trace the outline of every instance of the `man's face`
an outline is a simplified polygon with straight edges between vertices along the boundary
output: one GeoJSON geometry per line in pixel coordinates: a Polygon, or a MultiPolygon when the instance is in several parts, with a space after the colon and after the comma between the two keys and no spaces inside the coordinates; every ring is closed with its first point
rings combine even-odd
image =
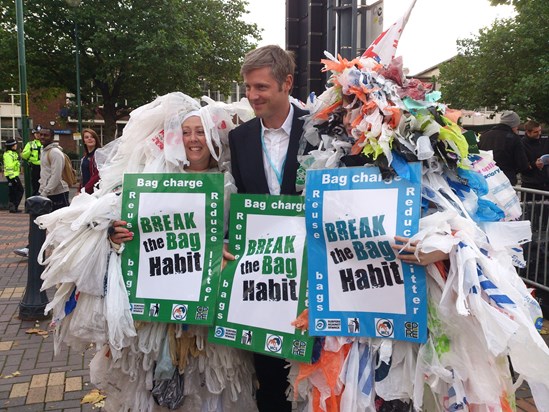
{"type": "Polygon", "coordinates": [[[53,135],[50,135],[50,134],[49,130],[46,130],[44,129],[40,131],[40,140],[43,146],[46,146],[53,142],[53,135]]]}
{"type": "Polygon", "coordinates": [[[533,139],[539,139],[541,135],[541,126],[530,130],[531,131],[526,130],[526,134],[528,138],[533,139]]]}
{"type": "Polygon", "coordinates": [[[285,118],[289,104],[288,98],[293,79],[292,75],[288,75],[285,81],[280,86],[273,76],[270,67],[265,67],[253,70],[243,75],[246,91],[246,95],[254,111],[256,116],[261,118],[265,121],[281,115],[285,118]]]}
{"type": "Polygon", "coordinates": [[[40,132],[38,131],[33,134],[35,140],[39,140],[40,138],[40,132]]]}

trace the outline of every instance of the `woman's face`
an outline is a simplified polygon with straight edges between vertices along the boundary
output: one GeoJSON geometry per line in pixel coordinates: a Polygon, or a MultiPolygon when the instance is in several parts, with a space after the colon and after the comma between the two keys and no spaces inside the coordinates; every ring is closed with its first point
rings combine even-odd
{"type": "Polygon", "coordinates": [[[91,133],[85,131],[83,135],[84,143],[89,151],[93,151],[94,150],[96,146],[96,142],[94,138],[91,133]]]}
{"type": "Polygon", "coordinates": [[[207,170],[210,163],[210,152],[206,142],[206,138],[203,126],[200,117],[196,116],[191,116],[183,122],[182,127],[183,141],[185,148],[187,160],[191,163],[186,170],[197,171],[202,171],[207,170]]]}

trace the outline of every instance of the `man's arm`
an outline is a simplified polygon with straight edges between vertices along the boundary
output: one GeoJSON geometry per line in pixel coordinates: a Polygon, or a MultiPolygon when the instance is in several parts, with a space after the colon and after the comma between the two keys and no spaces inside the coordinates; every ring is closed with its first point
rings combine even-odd
{"type": "Polygon", "coordinates": [[[25,160],[29,160],[29,159],[31,155],[31,145],[29,141],[25,146],[21,154],[21,157],[25,160]]]}
{"type": "Polygon", "coordinates": [[[530,163],[526,154],[526,152],[522,142],[517,138],[514,149],[514,159],[516,168],[520,172],[525,172],[531,169],[530,163]]]}

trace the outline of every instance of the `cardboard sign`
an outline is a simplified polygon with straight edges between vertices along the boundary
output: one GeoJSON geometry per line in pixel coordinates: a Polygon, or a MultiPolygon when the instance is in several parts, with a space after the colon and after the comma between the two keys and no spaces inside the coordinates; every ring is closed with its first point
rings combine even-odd
{"type": "Polygon", "coordinates": [[[122,256],[122,270],[134,319],[152,321],[212,325],[221,264],[223,237],[223,175],[219,173],[196,174],[192,173],[176,174],[128,174],[124,176],[121,218],[128,223],[128,228],[134,232],[134,239],[126,244],[122,256]]]}
{"type": "Polygon", "coordinates": [[[290,324],[306,307],[306,272],[304,198],[297,196],[242,195],[231,195],[230,240],[231,250],[235,255],[235,261],[229,262],[222,273],[216,320],[209,336],[210,341],[274,356],[308,362],[312,353],[312,338],[290,324]]]}
{"type": "Polygon", "coordinates": [[[396,234],[409,237],[417,232],[420,214],[421,190],[421,165],[410,164],[411,179],[406,180],[397,176],[388,181],[383,180],[379,168],[348,168],[307,171],[306,210],[309,265],[308,269],[310,318],[309,323],[311,335],[364,336],[424,342],[427,335],[427,299],[424,267],[404,263],[396,257],[396,252],[391,247],[396,234]]]}

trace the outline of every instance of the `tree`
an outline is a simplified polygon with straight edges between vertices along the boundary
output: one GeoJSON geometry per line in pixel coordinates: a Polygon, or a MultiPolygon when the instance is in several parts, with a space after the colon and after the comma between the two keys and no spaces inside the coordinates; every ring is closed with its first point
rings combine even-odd
{"type": "Polygon", "coordinates": [[[440,82],[445,101],[456,107],[471,108],[486,106],[493,106],[503,109],[513,109],[524,118],[529,117],[545,122],[549,121],[549,51],[548,43],[549,35],[549,3],[545,0],[492,0],[492,4],[514,4],[517,14],[514,18],[496,21],[491,27],[481,29],[476,36],[458,41],[458,54],[455,59],[441,65],[440,82]]]}
{"type": "MultiPolygon", "coordinates": [[[[104,119],[107,139],[114,138],[117,120],[128,114],[129,110],[165,93],[178,90],[199,97],[203,82],[223,92],[228,91],[233,80],[237,80],[241,59],[260,37],[256,24],[246,24],[241,19],[246,11],[247,0],[83,0],[79,7],[70,7],[67,0],[27,0],[25,4],[25,33],[27,67],[29,88],[52,87],[63,87],[75,93],[74,27],[78,24],[81,77],[81,92],[83,105],[92,105],[92,96],[101,95],[101,107],[94,107],[104,119]]],[[[0,61],[0,81],[9,86],[17,87],[17,45],[15,22],[15,8],[12,0],[0,0],[0,53],[11,58],[0,61]]]]}

